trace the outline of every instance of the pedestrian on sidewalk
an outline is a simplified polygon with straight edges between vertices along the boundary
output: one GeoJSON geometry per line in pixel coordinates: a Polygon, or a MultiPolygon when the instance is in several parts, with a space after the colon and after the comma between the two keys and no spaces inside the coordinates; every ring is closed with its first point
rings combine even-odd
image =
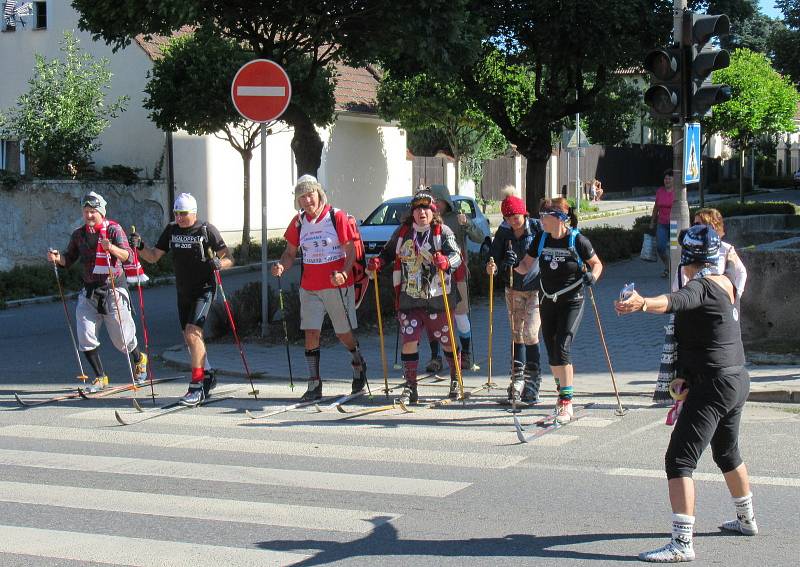
{"type": "Polygon", "coordinates": [[[543,296],[540,303],[542,333],[548,353],[548,360],[555,379],[559,397],[554,412],[554,419],[559,423],[568,423],[574,415],[572,400],[573,392],[574,371],[571,361],[571,346],[583,315],[584,301],[584,287],[594,285],[604,269],[589,240],[577,230],[578,220],[567,200],[561,198],[543,199],[540,208],[540,218],[545,232],[535,237],[528,248],[526,255],[514,271],[524,275],[531,271],[537,262],[540,273],[540,288],[543,296]]]}
{"type": "MultiPolygon", "coordinates": [[[[747,271],[733,246],[725,241],[720,241],[720,252],[717,267],[718,273],[727,276],[735,287],[737,301],[741,299],[747,279],[747,271]]],[[[704,224],[713,227],[721,239],[725,237],[724,223],[722,215],[716,208],[705,208],[696,211],[693,221],[694,225],[704,224]]],[[[672,289],[679,289],[678,281],[679,274],[677,270],[672,289]]],[[[681,286],[685,285],[688,281],[684,273],[682,277],[681,286]]]]}
{"type": "Polygon", "coordinates": [[[145,277],[140,266],[132,264],[132,253],[123,229],[117,222],[106,218],[107,201],[97,192],[89,192],[81,201],[84,225],[72,232],[66,251],[62,254],[57,250],[48,250],[47,260],[66,268],[79,261],[82,266],[83,288],[79,294],[76,310],[76,325],[79,348],[90,364],[96,377],[86,390],[94,393],[105,388],[109,382],[101,361],[98,350],[100,346],[99,332],[105,322],[113,346],[130,357],[135,383],[139,385],[146,384],[148,358],[138,347],[127,284],[128,277],[134,280],[145,277]]]}
{"type": "Polygon", "coordinates": [[[679,269],[689,282],[678,291],[670,294],[644,298],[634,291],[627,300],[614,302],[619,315],[638,311],[656,313],[675,313],[678,374],[688,382],[688,393],[672,433],[665,457],[669,493],[672,510],[672,537],[669,543],[657,549],[639,555],[640,560],[652,562],[681,562],[694,560],[693,529],[695,521],[695,494],[692,475],[705,448],[710,444],[714,461],[722,472],[733,501],[737,518],[723,523],[720,529],[746,535],[756,535],[758,530],[754,515],[748,473],[739,451],[739,430],[742,410],[749,391],[749,376],[744,366],[745,362],[734,286],[728,278],[717,273],[721,241],[713,227],[700,224],[691,227],[680,234],[681,262],[679,269]]]}
{"type": "Polygon", "coordinates": [[[392,264],[398,310],[398,320],[402,337],[402,360],[405,383],[400,399],[405,404],[417,402],[417,372],[419,360],[418,344],[423,328],[432,330],[434,336],[440,343],[450,370],[450,386],[449,397],[454,400],[460,392],[454,357],[458,354],[458,346],[451,343],[443,295],[447,294],[449,305],[455,305],[456,294],[453,275],[461,263],[462,259],[454,234],[438,214],[433,195],[426,191],[420,191],[412,198],[411,209],[378,256],[371,258],[367,270],[376,273],[385,265],[392,264]],[[439,270],[444,272],[446,289],[442,290],[439,270]]]}
{"type": "Polygon", "coordinates": [[[592,201],[596,203],[600,201],[604,192],[602,188],[602,184],[600,180],[595,177],[592,182],[592,201]]]}
{"type": "MultiPolygon", "coordinates": [[[[462,262],[454,273],[459,299],[454,311],[454,322],[460,342],[462,369],[471,369],[473,364],[471,342],[472,334],[471,329],[468,284],[469,277],[467,247],[467,238],[477,243],[483,243],[484,235],[474,220],[456,208],[447,187],[435,184],[430,187],[429,192],[433,196],[437,211],[445,225],[449,227],[455,236],[457,245],[462,254],[462,262]]],[[[439,342],[428,328],[431,358],[426,367],[427,372],[437,372],[442,369],[442,360],[439,354],[439,342]]]]}
{"type": "Polygon", "coordinates": [[[325,315],[329,316],[338,339],[350,352],[353,375],[352,393],[360,392],[366,385],[366,364],[353,333],[357,326],[352,270],[355,256],[354,234],[345,211],[333,208],[329,203],[323,187],[313,175],[302,175],[294,188],[295,207],[301,211],[295,215],[284,234],[287,244],[279,262],[272,266],[272,276],[279,277],[292,266],[299,248],[301,252],[302,273],[299,293],[301,309],[300,327],[305,333],[305,353],[309,374],[307,390],[301,397],[301,403],[322,399],[322,383],[320,371],[320,334],[325,315]]]}
{"type": "Polygon", "coordinates": [[[150,263],[157,263],[166,253],[171,252],[175,277],[178,316],[184,338],[190,354],[191,376],[187,393],[180,399],[180,403],[187,406],[196,406],[209,396],[216,383],[214,372],[207,369],[207,353],[203,335],[203,329],[217,290],[214,271],[230,268],[234,262],[220,233],[214,225],[198,220],[196,199],[190,193],[180,193],[172,204],[175,221],[167,224],[153,248],[147,247],[139,234],[134,233],[129,236],[130,246],[138,250],[140,258],[150,263]]]}
{"type": "Polygon", "coordinates": [[[487,272],[490,276],[500,268],[499,274],[504,286],[506,303],[512,335],[512,354],[508,400],[514,404],[521,403],[533,404],[538,403],[541,380],[541,370],[539,344],[539,332],[541,324],[539,300],[539,271],[536,265],[526,276],[515,277],[511,283],[509,271],[514,269],[525,255],[534,238],[544,232],[541,221],[530,218],[524,201],[515,195],[515,187],[508,186],[502,191],[506,196],[501,203],[503,221],[496,231],[492,244],[492,256],[494,263],[487,264],[487,272]]]}
{"type": "Polygon", "coordinates": [[[671,210],[674,197],[673,171],[669,169],[664,171],[663,178],[663,186],[657,190],[654,206],[651,215],[650,230],[656,230],[657,253],[664,265],[664,269],[661,276],[665,278],[669,276],[669,265],[670,261],[669,250],[669,242],[670,220],[671,210]]]}

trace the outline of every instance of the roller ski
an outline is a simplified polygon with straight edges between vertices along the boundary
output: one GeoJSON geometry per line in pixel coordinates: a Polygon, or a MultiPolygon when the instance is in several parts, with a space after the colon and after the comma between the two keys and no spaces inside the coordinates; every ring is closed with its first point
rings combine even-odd
{"type": "MultiPolygon", "coordinates": [[[[528,443],[548,433],[566,426],[579,420],[586,416],[589,410],[595,404],[591,403],[585,405],[576,411],[571,407],[567,409],[561,406],[557,406],[556,410],[552,413],[535,421],[530,427],[537,428],[531,433],[526,435],[526,430],[522,425],[517,415],[513,415],[514,423],[517,436],[521,443],[528,443]],[[569,419],[566,419],[568,414],[569,419]]],[[[569,406],[573,406],[570,402],[569,406]]]]}
{"type": "MultiPolygon", "coordinates": [[[[149,411],[141,411],[137,414],[139,419],[130,419],[127,415],[123,416],[119,411],[115,411],[115,417],[118,423],[123,426],[134,425],[146,421],[185,410],[220,402],[226,400],[233,399],[233,394],[245,387],[237,385],[219,389],[217,392],[218,397],[205,397],[202,392],[202,385],[200,391],[201,399],[194,405],[186,405],[180,401],[187,397],[186,395],[179,400],[149,411]]],[[[190,390],[187,395],[192,392],[190,390]]]]}

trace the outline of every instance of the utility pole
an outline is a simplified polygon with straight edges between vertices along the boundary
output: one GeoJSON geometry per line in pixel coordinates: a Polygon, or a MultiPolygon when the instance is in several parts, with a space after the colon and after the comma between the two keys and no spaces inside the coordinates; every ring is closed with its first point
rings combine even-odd
{"type": "MultiPolygon", "coordinates": [[[[673,150],[673,180],[674,194],[670,217],[670,266],[669,273],[673,274],[680,262],[680,247],[678,241],[678,235],[680,231],[687,228],[690,224],[686,186],[683,181],[683,161],[685,112],[681,112],[678,121],[672,125],[672,134],[671,139],[673,150]]],[[[674,0],[673,7],[673,44],[679,47],[683,47],[683,14],[687,7],[687,0],[674,0]]],[[[673,279],[670,275],[667,285],[671,285],[673,279]]],[[[685,105],[685,96],[681,102],[685,105]]]]}

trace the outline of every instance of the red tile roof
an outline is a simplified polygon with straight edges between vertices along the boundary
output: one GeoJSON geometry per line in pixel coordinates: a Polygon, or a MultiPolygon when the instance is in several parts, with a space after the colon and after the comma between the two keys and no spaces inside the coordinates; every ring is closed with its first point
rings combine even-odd
{"type": "MultiPolygon", "coordinates": [[[[377,114],[376,103],[377,89],[381,72],[371,65],[361,68],[355,68],[336,62],[337,84],[334,92],[335,100],[335,110],[342,112],[353,112],[373,114],[377,114]]],[[[135,36],[135,41],[145,52],[152,61],[162,57],[162,49],[172,37],[177,37],[191,32],[193,28],[189,26],[185,26],[172,33],[170,37],[154,35],[147,38],[142,34],[135,36]]]]}

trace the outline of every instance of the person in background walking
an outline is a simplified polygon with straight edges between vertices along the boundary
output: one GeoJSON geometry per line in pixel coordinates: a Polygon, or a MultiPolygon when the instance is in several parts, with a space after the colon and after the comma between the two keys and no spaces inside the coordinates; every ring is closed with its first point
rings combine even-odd
{"type": "Polygon", "coordinates": [[[674,197],[673,184],[673,171],[669,169],[664,171],[663,178],[663,186],[657,190],[650,225],[651,230],[656,229],[657,252],[664,265],[664,270],[661,277],[668,277],[669,273],[669,265],[670,261],[669,250],[670,216],[674,197]]]}
{"type": "Polygon", "coordinates": [[[526,255],[514,271],[526,275],[538,263],[542,296],[540,303],[542,334],[547,349],[549,362],[560,395],[554,411],[554,419],[559,423],[569,422],[574,414],[572,402],[574,371],[571,361],[571,346],[582,317],[584,304],[584,288],[593,285],[601,275],[603,267],[588,239],[577,230],[577,218],[565,198],[543,199],[540,209],[540,217],[545,232],[535,237],[528,248],[526,255]]]}
{"type": "Polygon", "coordinates": [[[681,261],[679,269],[688,281],[679,291],[666,295],[644,298],[634,291],[628,299],[615,302],[616,311],[623,315],[639,311],[654,313],[675,313],[678,374],[688,382],[688,393],[672,433],[665,457],[669,496],[672,509],[672,538],[665,546],[638,555],[641,560],[651,562],[681,562],[694,560],[693,531],[695,520],[695,491],[692,475],[704,450],[710,443],[714,461],[722,472],[736,511],[736,519],[723,522],[720,528],[725,531],[752,536],[758,533],[754,512],[747,468],[739,452],[739,431],[742,412],[749,390],[750,379],[746,368],[734,285],[728,278],[717,274],[721,240],[711,225],[693,225],[680,235],[681,261]]]}
{"type": "Polygon", "coordinates": [[[512,286],[509,271],[516,267],[535,237],[543,232],[541,220],[529,218],[525,203],[522,199],[514,195],[514,186],[508,186],[502,191],[506,196],[500,205],[504,220],[496,231],[492,244],[492,256],[494,263],[487,264],[487,272],[490,276],[500,268],[500,276],[505,285],[505,297],[513,341],[510,384],[508,388],[508,401],[534,404],[539,401],[539,390],[541,382],[541,370],[539,344],[539,332],[541,324],[539,302],[539,283],[538,270],[532,270],[524,277],[514,278],[512,286]]]}

